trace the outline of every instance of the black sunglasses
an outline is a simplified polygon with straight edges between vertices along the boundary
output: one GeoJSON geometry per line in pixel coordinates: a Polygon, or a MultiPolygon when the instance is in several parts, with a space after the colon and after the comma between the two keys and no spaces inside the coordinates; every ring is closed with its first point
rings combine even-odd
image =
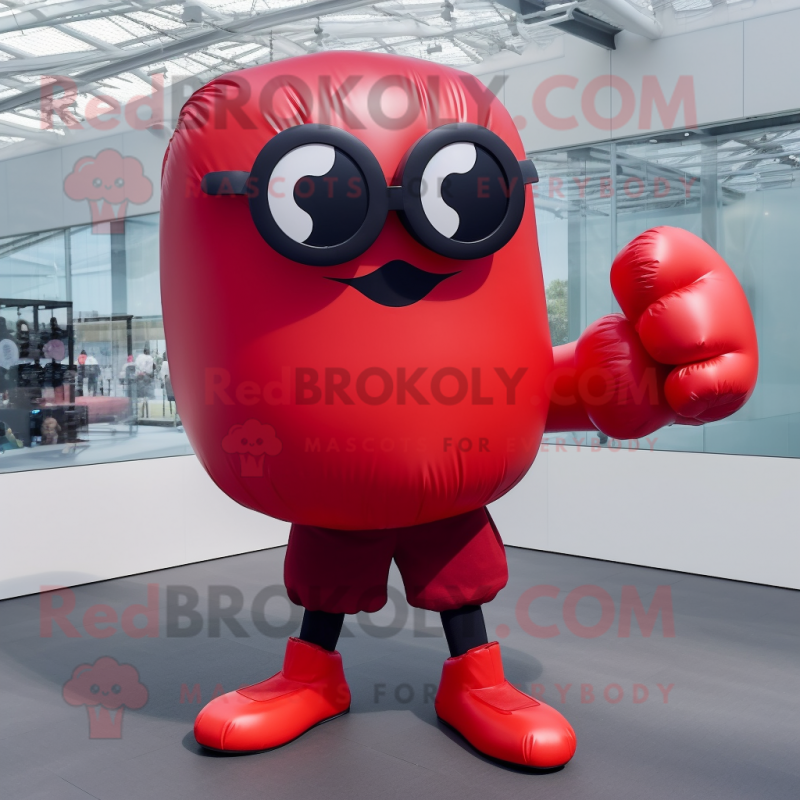
{"type": "Polygon", "coordinates": [[[276,251],[294,261],[314,266],[333,266],[359,257],[374,243],[384,225],[389,211],[395,211],[410,234],[423,245],[442,256],[464,260],[481,258],[499,250],[512,238],[522,219],[525,203],[525,185],[539,182],[536,168],[530,160],[518,161],[504,141],[487,129],[467,122],[444,125],[422,136],[410,149],[399,166],[393,186],[388,186],[376,157],[364,143],[343,129],[319,124],[308,124],[287,129],[270,140],[259,153],[250,171],[209,172],[202,178],[201,189],[210,196],[247,195],[251,216],[262,238],[276,251]]]}

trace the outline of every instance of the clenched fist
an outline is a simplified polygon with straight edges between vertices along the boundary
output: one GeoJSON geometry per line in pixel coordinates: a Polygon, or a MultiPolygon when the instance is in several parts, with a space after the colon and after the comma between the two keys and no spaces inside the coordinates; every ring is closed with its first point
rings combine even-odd
{"type": "Polygon", "coordinates": [[[745,403],[754,390],[758,368],[757,340],[752,315],[741,285],[723,259],[705,242],[683,229],[659,226],[640,235],[620,251],[611,268],[611,287],[624,314],[612,314],[598,320],[587,328],[576,343],[555,348],[554,388],[548,430],[576,429],[584,416],[596,428],[615,438],[636,438],[671,423],[700,424],[730,416],[745,403]]]}

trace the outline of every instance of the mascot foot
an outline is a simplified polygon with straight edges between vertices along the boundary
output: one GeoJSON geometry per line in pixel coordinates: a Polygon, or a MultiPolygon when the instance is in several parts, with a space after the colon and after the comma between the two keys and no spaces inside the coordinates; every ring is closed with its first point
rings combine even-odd
{"type": "Polygon", "coordinates": [[[194,734],[198,744],[213,750],[238,753],[263,751],[289,743],[312,727],[349,711],[351,695],[343,672],[341,654],[295,638],[289,638],[282,671],[264,681],[215,698],[199,712],[194,725],[194,734]]]}
{"type": "Polygon", "coordinates": [[[499,644],[495,642],[473,648],[463,655],[447,659],[444,664],[441,682],[435,701],[436,712],[440,719],[455,729],[477,750],[493,758],[533,768],[551,768],[565,765],[572,757],[576,748],[576,736],[571,726],[559,712],[516,689],[504,677],[499,644]]]}

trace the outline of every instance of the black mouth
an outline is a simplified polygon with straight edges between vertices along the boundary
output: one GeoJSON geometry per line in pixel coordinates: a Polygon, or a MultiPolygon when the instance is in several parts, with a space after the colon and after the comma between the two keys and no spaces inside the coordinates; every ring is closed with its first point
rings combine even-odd
{"type": "Polygon", "coordinates": [[[404,307],[414,304],[426,296],[442,281],[458,273],[440,274],[433,274],[417,268],[403,260],[392,260],[371,273],[357,278],[329,278],[333,280],[351,286],[376,303],[389,307],[404,307]]]}

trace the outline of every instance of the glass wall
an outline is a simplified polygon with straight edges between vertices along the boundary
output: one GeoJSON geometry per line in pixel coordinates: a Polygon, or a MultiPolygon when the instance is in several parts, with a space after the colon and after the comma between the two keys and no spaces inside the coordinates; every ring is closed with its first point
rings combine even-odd
{"type": "Polygon", "coordinates": [[[744,287],[755,318],[759,342],[760,374],[752,400],[729,419],[700,427],[672,426],[651,436],[653,449],[800,457],[800,317],[795,308],[800,292],[800,269],[796,230],[800,216],[800,127],[776,127],[741,131],[686,131],[637,140],[533,154],[541,179],[537,189],[537,219],[554,343],[576,340],[586,325],[604,314],[620,311],[610,291],[609,272],[614,256],[631,239],[654,225],[670,225],[691,231],[712,245],[727,261],[744,287]]]}
{"type": "Polygon", "coordinates": [[[123,220],[0,239],[0,472],[185,454],[191,452],[172,396],[160,303],[157,213],[123,220]]]}
{"type": "MultiPolygon", "coordinates": [[[[616,252],[636,235],[655,225],[674,225],[700,235],[724,256],[743,285],[755,317],[762,363],[756,390],[748,404],[730,419],[700,427],[671,426],[634,445],[654,449],[778,456],[800,456],[800,316],[794,311],[800,290],[796,228],[800,213],[800,127],[776,127],[734,132],[694,131],[533,154],[541,179],[537,187],[537,218],[553,344],[575,340],[591,321],[619,309],[610,290],[609,271],[616,252]]],[[[171,392],[159,288],[158,214],[107,223],[0,238],[0,472],[191,453],[171,392]]],[[[634,443],[618,443],[596,434],[603,446],[633,447],[634,443]]]]}

